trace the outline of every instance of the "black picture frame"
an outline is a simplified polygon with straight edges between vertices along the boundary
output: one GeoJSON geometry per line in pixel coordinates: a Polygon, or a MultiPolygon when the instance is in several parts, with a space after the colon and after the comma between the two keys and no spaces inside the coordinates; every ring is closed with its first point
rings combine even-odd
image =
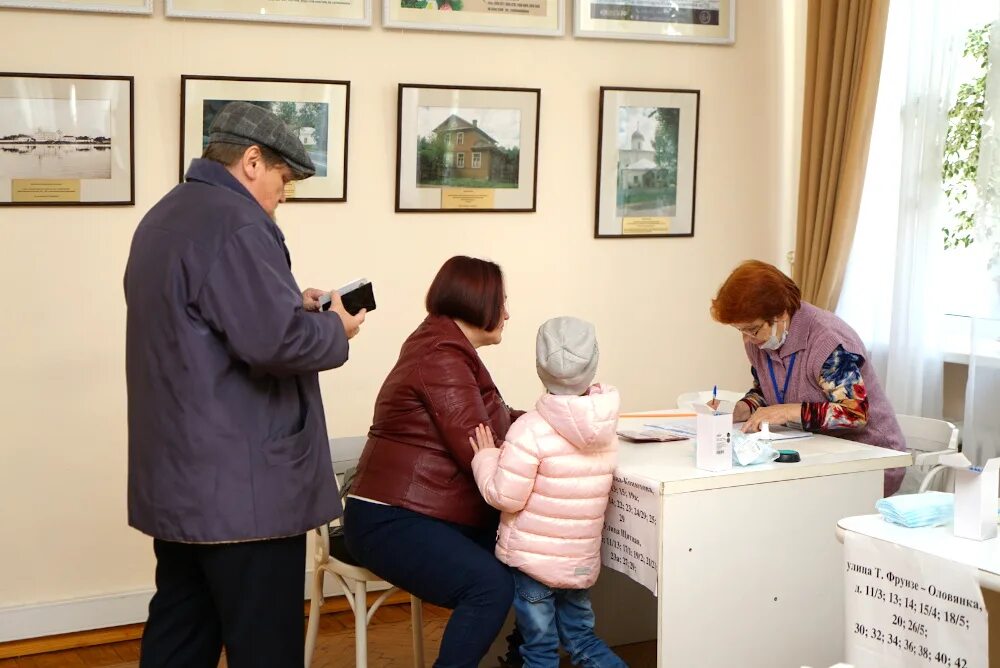
{"type": "Polygon", "coordinates": [[[536,211],[539,132],[541,89],[504,87],[419,84],[401,83],[398,90],[395,211],[421,213],[532,213],[536,211]]]}
{"type": "Polygon", "coordinates": [[[134,77],[122,75],[67,74],[0,72],[0,206],[132,206],[135,201],[134,113],[134,77]]]}
{"type": "Polygon", "coordinates": [[[189,75],[181,75],[179,178],[181,182],[192,159],[200,156],[207,138],[206,133],[212,117],[226,102],[237,100],[269,105],[269,109],[283,118],[294,130],[298,130],[317,167],[317,173],[308,179],[289,183],[286,193],[286,202],[345,202],[347,198],[349,144],[350,82],[345,80],[189,75]]]}
{"type": "Polygon", "coordinates": [[[601,86],[599,103],[594,238],[661,238],[694,236],[700,90],[601,86]]]}

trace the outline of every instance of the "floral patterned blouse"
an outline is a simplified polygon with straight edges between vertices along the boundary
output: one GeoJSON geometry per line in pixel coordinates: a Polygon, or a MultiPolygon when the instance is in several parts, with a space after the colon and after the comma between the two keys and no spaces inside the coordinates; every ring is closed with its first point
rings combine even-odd
{"type": "MultiPolygon", "coordinates": [[[[863,428],[868,422],[868,401],[864,383],[860,370],[865,362],[863,356],[848,352],[839,345],[824,363],[818,381],[828,400],[824,402],[802,402],[800,423],[804,430],[817,432],[830,430],[863,428]]],[[[743,398],[753,412],[767,404],[756,371],[751,367],[754,383],[753,387],[743,398]]]]}

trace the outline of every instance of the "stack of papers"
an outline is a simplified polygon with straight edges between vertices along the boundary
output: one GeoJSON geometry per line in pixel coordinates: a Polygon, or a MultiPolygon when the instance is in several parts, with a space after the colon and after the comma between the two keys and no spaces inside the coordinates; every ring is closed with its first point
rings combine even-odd
{"type": "Polygon", "coordinates": [[[678,435],[664,430],[649,428],[643,429],[620,429],[616,432],[622,439],[632,442],[666,442],[687,440],[687,436],[678,435]]]}
{"type": "Polygon", "coordinates": [[[876,508],[886,521],[910,528],[932,526],[947,524],[952,519],[954,510],[954,495],[950,493],[931,491],[918,494],[908,494],[884,498],[876,502],[876,508]]]}
{"type": "MultiPolygon", "coordinates": [[[[666,419],[668,420],[647,423],[643,425],[644,430],[652,429],[668,433],[683,439],[695,439],[697,435],[697,419],[666,419]]],[[[771,442],[808,438],[813,437],[812,433],[784,426],[769,426],[771,442]]],[[[742,430],[743,422],[733,424],[734,433],[742,430]]]]}
{"type": "Polygon", "coordinates": [[[645,429],[657,430],[662,433],[671,435],[675,437],[673,440],[695,439],[697,434],[697,424],[695,420],[677,419],[665,424],[647,424],[643,425],[645,429]]]}

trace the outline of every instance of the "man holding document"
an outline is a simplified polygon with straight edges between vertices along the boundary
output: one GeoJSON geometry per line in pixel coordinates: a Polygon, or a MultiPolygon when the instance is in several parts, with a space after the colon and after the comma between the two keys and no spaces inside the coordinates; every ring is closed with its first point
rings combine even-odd
{"type": "MultiPolygon", "coordinates": [[[[734,407],[733,422],[745,422],[743,432],[757,432],[764,421],[774,425],[787,425],[811,432],[820,432],[871,445],[905,451],[905,441],[891,405],[868,358],[868,352],[855,331],[836,315],[802,301],[799,287],[773,265],[751,259],[739,265],[725,281],[712,303],[711,312],[715,321],[733,326],[741,332],[753,379],[753,387],[734,407]]],[[[886,496],[896,493],[902,481],[904,469],[896,468],[885,471],[884,492],[886,496]]],[[[709,403],[714,409],[719,402],[713,401],[709,403]]]]}
{"type": "Polygon", "coordinates": [[[142,640],[140,667],[217,667],[223,645],[231,668],[303,665],[303,580],[306,532],[342,514],[332,468],[318,373],[346,363],[350,339],[358,332],[366,311],[349,314],[335,293],[331,314],[320,311],[324,291],[297,287],[283,235],[273,219],[288,181],[310,177],[315,167],[299,139],[272,113],[244,101],[226,105],[213,120],[203,158],[192,161],[185,180],[152,207],[135,231],[124,280],[127,305],[126,360],[129,444],[128,524],[154,538],[156,586],[142,640]]]}

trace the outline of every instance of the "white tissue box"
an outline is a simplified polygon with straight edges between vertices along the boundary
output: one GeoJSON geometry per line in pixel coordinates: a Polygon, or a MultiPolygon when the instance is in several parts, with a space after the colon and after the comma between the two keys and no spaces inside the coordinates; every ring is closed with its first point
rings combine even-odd
{"type": "Polygon", "coordinates": [[[938,462],[954,469],[955,479],[954,512],[954,536],[977,540],[987,540],[997,536],[998,492],[1000,485],[1000,458],[989,459],[981,468],[973,468],[970,461],[961,453],[942,456],[938,462]]]}
{"type": "Polygon", "coordinates": [[[706,406],[695,405],[697,415],[696,468],[712,471],[724,471],[732,468],[732,436],[733,418],[732,413],[726,413],[714,411],[706,406]]]}

